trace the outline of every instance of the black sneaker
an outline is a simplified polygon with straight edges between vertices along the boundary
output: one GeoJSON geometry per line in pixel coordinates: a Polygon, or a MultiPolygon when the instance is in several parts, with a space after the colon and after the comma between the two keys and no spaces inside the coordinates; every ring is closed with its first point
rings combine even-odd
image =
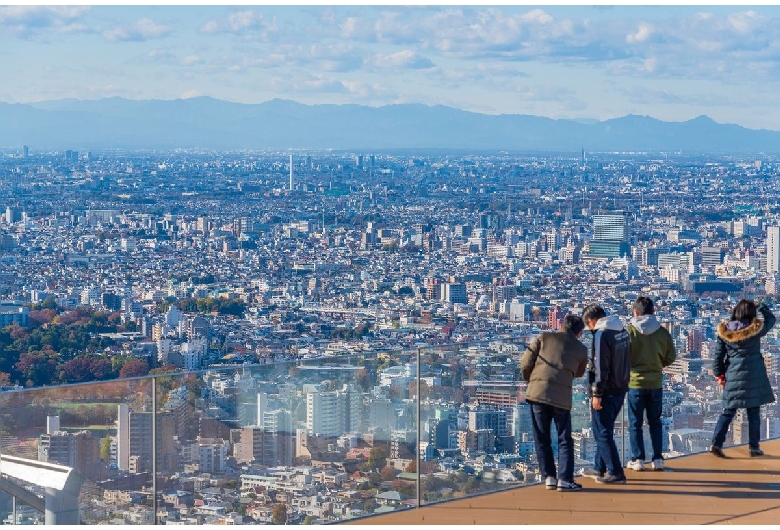
{"type": "Polygon", "coordinates": [[[750,457],[755,457],[764,456],[765,453],[759,448],[751,448],[749,449],[750,457]]]}
{"type": "Polygon", "coordinates": [[[569,492],[582,490],[584,488],[580,484],[573,482],[560,481],[557,487],[557,491],[562,492],[569,492]]]}
{"type": "Polygon", "coordinates": [[[719,446],[712,445],[710,449],[710,453],[720,458],[727,458],[727,457],[723,451],[722,448],[718,447],[719,446]]]}
{"type": "Polygon", "coordinates": [[[602,484],[626,484],[627,481],[625,475],[621,476],[612,475],[608,473],[601,477],[596,478],[596,482],[602,484]]]}
{"type": "Polygon", "coordinates": [[[582,475],[583,477],[594,478],[592,479],[597,479],[604,476],[604,473],[601,472],[594,468],[588,468],[583,470],[582,475]]]}

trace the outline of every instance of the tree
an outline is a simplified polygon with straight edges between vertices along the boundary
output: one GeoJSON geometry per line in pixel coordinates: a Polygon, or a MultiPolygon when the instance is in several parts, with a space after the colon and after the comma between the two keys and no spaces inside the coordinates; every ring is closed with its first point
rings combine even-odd
{"type": "Polygon", "coordinates": [[[391,466],[387,465],[382,467],[380,471],[381,476],[383,481],[392,481],[395,477],[397,473],[396,469],[391,466]]]}
{"type": "Polygon", "coordinates": [[[370,450],[369,454],[368,465],[370,470],[379,469],[385,467],[387,458],[387,453],[383,448],[379,446],[375,446],[370,450]]]}
{"type": "Polygon", "coordinates": [[[368,391],[370,387],[370,381],[368,372],[364,367],[354,372],[354,377],[356,382],[360,388],[364,391],[368,391]]]}
{"type": "Polygon", "coordinates": [[[119,372],[119,377],[124,378],[144,376],[148,375],[149,371],[149,367],[147,361],[136,358],[131,358],[123,365],[119,372]]]}
{"type": "Polygon", "coordinates": [[[284,502],[273,506],[272,513],[272,522],[277,525],[282,525],[286,523],[287,519],[287,506],[284,502]]]}
{"type": "Polygon", "coordinates": [[[66,383],[70,383],[85,382],[93,380],[94,376],[92,375],[90,370],[92,363],[92,361],[88,355],[80,355],[68,361],[62,366],[60,378],[61,382],[66,383]]]}
{"type": "Polygon", "coordinates": [[[107,463],[110,459],[112,438],[107,436],[101,440],[100,449],[100,459],[107,463]]]}

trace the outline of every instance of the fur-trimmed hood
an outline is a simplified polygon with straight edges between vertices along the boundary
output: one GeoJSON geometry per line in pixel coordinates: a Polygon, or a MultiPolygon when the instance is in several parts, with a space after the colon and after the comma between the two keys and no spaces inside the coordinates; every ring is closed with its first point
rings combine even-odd
{"type": "Polygon", "coordinates": [[[754,318],[750,324],[742,329],[734,330],[728,329],[728,321],[722,321],[717,328],[717,335],[725,341],[734,343],[749,339],[759,334],[762,330],[764,326],[764,322],[760,319],[754,318]]]}

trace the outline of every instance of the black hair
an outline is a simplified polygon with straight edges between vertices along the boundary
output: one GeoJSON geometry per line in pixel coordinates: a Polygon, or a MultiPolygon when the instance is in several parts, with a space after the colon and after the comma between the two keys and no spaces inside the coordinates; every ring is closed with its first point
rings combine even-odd
{"type": "Polygon", "coordinates": [[[752,301],[743,298],[734,308],[732,312],[731,320],[736,320],[749,322],[756,318],[757,316],[756,304],[752,301]]]}
{"type": "Polygon", "coordinates": [[[571,331],[575,335],[577,335],[583,331],[585,327],[585,325],[581,317],[574,315],[568,314],[570,315],[566,315],[563,321],[563,329],[567,331],[571,331]]]}
{"type": "Polygon", "coordinates": [[[654,305],[651,299],[643,296],[639,296],[636,300],[633,305],[633,309],[639,316],[646,315],[650,315],[654,314],[654,305]]]}
{"type": "Polygon", "coordinates": [[[582,316],[581,317],[584,322],[594,319],[598,320],[607,316],[605,310],[597,303],[592,303],[585,306],[582,312],[582,316]]]}

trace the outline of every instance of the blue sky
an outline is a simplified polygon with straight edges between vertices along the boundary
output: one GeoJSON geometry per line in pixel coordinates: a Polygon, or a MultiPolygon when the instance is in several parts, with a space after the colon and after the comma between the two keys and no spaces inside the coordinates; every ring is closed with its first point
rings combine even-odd
{"type": "Polygon", "coordinates": [[[350,103],[377,106],[398,103],[441,104],[488,114],[520,113],[560,118],[606,119],[633,113],[679,122],[705,114],[720,122],[780,131],[780,8],[773,6],[616,6],[351,6],[80,6],[0,6],[0,102],[13,103],[67,98],[90,99],[118,96],[134,99],[170,99],[203,95],[236,102],[257,103],[278,97],[306,103],[350,103]]]}

